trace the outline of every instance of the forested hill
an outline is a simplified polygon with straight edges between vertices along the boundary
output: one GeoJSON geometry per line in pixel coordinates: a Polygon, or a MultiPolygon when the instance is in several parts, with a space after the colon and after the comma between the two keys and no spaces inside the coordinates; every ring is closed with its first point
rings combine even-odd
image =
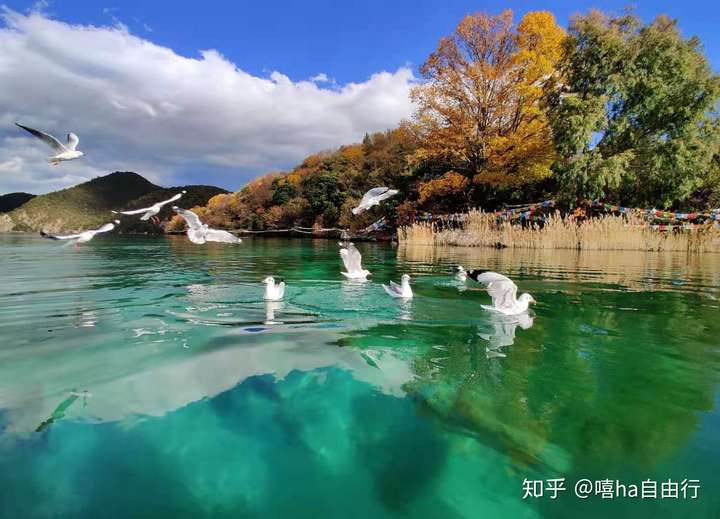
{"type": "Polygon", "coordinates": [[[19,207],[33,198],[35,195],[27,193],[21,192],[14,193],[9,193],[4,195],[0,195],[0,213],[4,213],[9,212],[19,207]]]}
{"type": "MultiPolygon", "coordinates": [[[[163,188],[152,183],[137,173],[129,172],[115,172],[66,189],[35,197],[7,214],[3,221],[3,230],[26,231],[68,232],[94,228],[115,218],[110,210],[139,208],[167,198],[184,189],[188,191],[183,200],[188,206],[205,203],[212,197],[226,191],[212,186],[180,186],[176,188],[163,188]]],[[[121,232],[159,232],[158,227],[141,222],[136,218],[122,218],[121,232]]],[[[170,208],[165,208],[165,213],[161,213],[160,217],[169,217],[170,208]]]]}
{"type": "MultiPolygon", "coordinates": [[[[443,38],[419,70],[422,80],[409,94],[417,107],[413,117],[393,130],[366,136],[363,142],[310,156],[290,172],[271,173],[257,179],[236,193],[217,196],[197,211],[212,225],[234,228],[264,229],[285,228],[291,225],[360,228],[385,215],[390,224],[403,224],[419,212],[460,212],[472,207],[495,208],[503,204],[520,204],[553,197],[561,210],[598,200],[626,206],[696,210],[720,205],[720,123],[716,110],[720,96],[720,80],[705,58],[699,38],[682,36],[675,21],[661,15],[648,24],[630,13],[617,16],[595,11],[573,17],[567,29],[558,26],[551,12],[529,12],[515,24],[511,10],[495,15],[476,13],[463,18],[454,32],[443,38]],[[399,195],[355,219],[349,211],[366,190],[380,185],[398,189],[399,195]]],[[[174,219],[171,229],[182,225],[174,219]]]]}

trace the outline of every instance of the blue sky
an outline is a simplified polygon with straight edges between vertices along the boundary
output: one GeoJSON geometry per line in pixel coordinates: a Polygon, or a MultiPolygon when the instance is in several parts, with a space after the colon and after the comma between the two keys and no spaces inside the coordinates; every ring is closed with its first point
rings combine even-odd
{"type": "MultiPolygon", "coordinates": [[[[189,57],[196,56],[199,49],[216,49],[246,71],[260,76],[276,69],[294,80],[303,79],[322,71],[339,82],[363,81],[375,71],[395,69],[406,64],[417,66],[433,51],[439,38],[452,31],[464,14],[477,11],[496,13],[506,8],[513,9],[517,19],[530,10],[548,10],[553,12],[561,25],[566,26],[572,14],[594,8],[610,11],[620,11],[629,5],[634,5],[637,13],[646,21],[661,13],[665,13],[678,20],[685,35],[700,36],[714,70],[720,70],[720,7],[713,1],[685,2],[608,2],[586,1],[525,2],[429,1],[389,1],[365,0],[286,2],[228,1],[176,2],[125,0],[110,0],[104,2],[65,1],[51,2],[46,10],[55,17],[72,23],[87,24],[109,24],[117,20],[127,25],[131,31],[189,57]]],[[[5,1],[13,10],[26,10],[36,2],[5,1]]]]}
{"type": "MultiPolygon", "coordinates": [[[[255,79],[268,79],[274,71],[281,75],[272,80],[279,91],[286,78],[288,96],[266,102],[284,105],[285,116],[295,103],[305,107],[296,117],[313,123],[305,127],[293,120],[279,123],[280,128],[293,128],[297,135],[284,135],[266,121],[251,118],[248,123],[263,129],[255,135],[244,129],[235,138],[252,143],[251,150],[260,150],[265,142],[277,138],[275,151],[245,153],[240,157],[225,153],[225,149],[199,150],[194,156],[172,155],[178,146],[150,148],[147,140],[117,135],[100,137],[100,121],[88,122],[103,100],[92,101],[93,113],[82,119],[75,108],[74,117],[43,113],[27,107],[38,102],[22,92],[23,110],[14,106],[11,115],[63,135],[71,124],[83,142],[101,151],[93,160],[90,152],[84,169],[65,168],[62,181],[53,181],[58,172],[40,169],[36,176],[13,184],[0,177],[0,192],[23,188],[37,192],[68,185],[111,168],[122,168],[124,158],[111,154],[110,136],[133,149],[137,158],[126,164],[162,184],[207,181],[235,190],[258,172],[291,167],[307,153],[341,144],[340,139],[355,139],[365,131],[391,127],[411,109],[402,100],[415,78],[409,77],[434,49],[440,37],[451,32],[464,14],[477,11],[497,12],[510,7],[518,19],[529,10],[551,10],[564,27],[572,14],[595,7],[608,11],[622,11],[626,2],[550,2],[390,1],[238,2],[153,2],[130,0],[110,0],[106,2],[54,1],[42,7],[43,20],[23,19],[36,2],[5,0],[5,5],[19,16],[14,22],[26,38],[18,48],[28,49],[38,41],[38,34],[57,33],[84,26],[119,28],[137,40],[126,49],[108,43],[115,53],[136,55],[141,63],[144,41],[156,50],[143,74],[126,68],[104,73],[127,79],[108,84],[128,84],[127,90],[105,100],[125,114],[134,109],[147,112],[155,125],[146,124],[154,136],[163,129],[161,107],[176,105],[173,98],[160,99],[159,92],[135,93],[130,78],[152,77],[152,68],[163,68],[157,57],[163,47],[173,53],[170,59],[189,58],[206,62],[200,75],[219,70],[229,82],[224,63],[255,79]],[[326,109],[344,121],[342,125],[322,135],[321,103],[332,97],[334,108],[326,109]],[[221,64],[199,53],[210,48],[216,51],[221,64]],[[329,78],[306,87],[304,82],[322,73],[329,78]],[[369,79],[383,71],[390,75],[373,82],[369,79]]],[[[677,19],[685,36],[699,35],[713,69],[720,71],[720,10],[714,2],[638,2],[635,11],[646,21],[663,12],[677,19]]],[[[107,53],[77,69],[77,58],[62,61],[71,70],[60,78],[83,76],[79,84],[89,83],[107,60],[107,53]]],[[[6,146],[0,148],[0,168],[28,169],[31,157],[10,156],[6,146]]],[[[78,31],[75,53],[95,52],[95,44],[78,31]]],[[[188,125],[186,137],[197,141],[206,125],[188,125]]],[[[252,113],[250,107],[223,124],[234,127],[252,113]]],[[[165,91],[173,86],[171,71],[154,82],[168,81],[165,91]]],[[[39,44],[23,63],[40,55],[39,44]]],[[[207,84],[202,85],[198,95],[210,95],[207,84]]],[[[99,41],[109,42],[110,34],[98,34],[99,41]]],[[[0,132],[0,140],[18,136],[0,132]]],[[[111,116],[102,108],[102,117],[111,116]]],[[[195,99],[197,107],[205,104],[195,99]]]]}

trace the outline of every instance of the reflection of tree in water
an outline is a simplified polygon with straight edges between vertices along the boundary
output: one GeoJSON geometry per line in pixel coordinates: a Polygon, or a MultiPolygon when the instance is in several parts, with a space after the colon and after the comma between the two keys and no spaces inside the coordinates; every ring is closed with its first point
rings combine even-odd
{"type": "Polygon", "coordinates": [[[74,392],[60,403],[53,411],[49,417],[36,428],[35,432],[41,432],[49,427],[57,421],[62,419],[65,415],[66,411],[71,407],[80,396],[80,394],[74,392]]]}
{"type": "Polygon", "coordinates": [[[712,309],[696,305],[699,299],[671,292],[632,294],[601,292],[583,295],[583,305],[561,308],[562,317],[538,316],[533,327],[517,337],[511,354],[503,359],[487,359],[477,351],[483,347],[482,339],[469,340],[467,327],[444,328],[444,355],[425,347],[412,364],[417,377],[404,388],[444,420],[465,428],[484,442],[500,445],[519,467],[538,465],[567,473],[569,461],[576,470],[604,472],[625,467],[651,469],[679,452],[699,425],[699,412],[712,410],[719,363],[711,345],[720,332],[717,318],[711,317],[712,309]],[[629,302],[643,312],[616,310],[629,302]]]}

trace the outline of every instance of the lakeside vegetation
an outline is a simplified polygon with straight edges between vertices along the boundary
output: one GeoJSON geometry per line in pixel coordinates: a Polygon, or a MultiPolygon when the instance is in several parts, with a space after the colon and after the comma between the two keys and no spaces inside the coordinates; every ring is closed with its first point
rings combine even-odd
{"type": "MultiPolygon", "coordinates": [[[[214,196],[206,206],[193,208],[208,224],[232,229],[269,230],[296,226],[322,228],[341,227],[356,232],[384,216],[390,229],[399,228],[402,240],[480,245],[531,243],[535,246],[597,247],[595,236],[610,248],[709,250],[710,231],[679,239],[678,233],[659,233],[639,226],[625,216],[587,221],[579,228],[565,215],[593,200],[666,209],[701,210],[720,206],[720,130],[715,109],[720,98],[720,78],[710,69],[698,38],[682,36],[675,21],[661,15],[647,25],[631,13],[616,15],[594,11],[574,17],[565,31],[550,12],[529,12],[515,25],[511,10],[494,15],[479,13],[466,16],[451,35],[444,37],[420,69],[422,80],[410,93],[417,109],[412,119],[387,132],[366,135],[362,142],[309,156],[292,171],[268,173],[236,192],[214,196]],[[554,198],[561,213],[541,229],[496,222],[478,212],[470,212],[470,224],[459,230],[436,232],[430,224],[416,223],[420,214],[466,213],[482,207],[488,210],[550,198],[554,198]],[[358,218],[349,212],[367,189],[382,185],[400,189],[400,195],[358,218]]],[[[183,223],[175,218],[166,229],[181,230],[183,223]]]]}
{"type": "Polygon", "coordinates": [[[612,250],[664,251],[683,252],[720,252],[720,234],[712,224],[690,232],[659,232],[648,226],[644,219],[634,215],[624,216],[606,215],[580,220],[571,215],[564,216],[557,212],[548,217],[542,225],[534,224],[523,226],[508,221],[498,222],[495,214],[474,210],[469,212],[461,227],[453,229],[441,228],[431,222],[419,222],[399,229],[399,242],[417,245],[541,249],[565,249],[605,251],[612,250]]]}

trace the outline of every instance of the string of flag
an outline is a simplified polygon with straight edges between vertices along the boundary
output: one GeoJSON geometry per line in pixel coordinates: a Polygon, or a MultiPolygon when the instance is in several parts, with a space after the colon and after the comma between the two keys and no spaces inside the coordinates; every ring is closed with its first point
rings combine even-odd
{"type": "MultiPolygon", "coordinates": [[[[548,208],[552,208],[556,205],[554,200],[545,200],[543,201],[504,209],[495,212],[496,217],[501,220],[517,220],[515,219],[531,220],[535,214],[540,210],[548,208]]],[[[536,216],[535,220],[540,220],[544,221],[544,217],[537,218],[536,216]]]]}
{"type": "Polygon", "coordinates": [[[715,221],[720,221],[720,208],[714,209],[707,211],[695,212],[664,211],[653,208],[646,209],[626,207],[597,201],[593,201],[591,206],[600,208],[614,212],[618,212],[622,214],[637,214],[648,218],[669,220],[672,221],[694,221],[700,219],[707,219],[715,221]]]}

